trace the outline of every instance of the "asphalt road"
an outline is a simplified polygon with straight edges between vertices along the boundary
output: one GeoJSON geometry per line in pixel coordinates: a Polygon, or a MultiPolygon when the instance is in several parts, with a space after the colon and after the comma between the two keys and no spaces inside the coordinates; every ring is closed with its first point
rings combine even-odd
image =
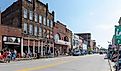
{"type": "Polygon", "coordinates": [[[24,61],[20,61],[8,63],[1,63],[0,66],[0,71],[110,71],[110,68],[107,60],[104,60],[104,55],[100,55],[97,54],[95,55],[78,56],[70,56],[66,57],[52,58],[44,59],[34,60],[24,61]]]}

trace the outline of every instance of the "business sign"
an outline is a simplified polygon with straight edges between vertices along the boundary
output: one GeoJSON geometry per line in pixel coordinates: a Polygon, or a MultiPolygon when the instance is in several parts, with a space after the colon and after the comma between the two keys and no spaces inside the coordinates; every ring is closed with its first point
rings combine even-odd
{"type": "Polygon", "coordinates": [[[16,37],[12,37],[4,36],[3,39],[4,44],[11,44],[20,45],[20,38],[16,37]]]}

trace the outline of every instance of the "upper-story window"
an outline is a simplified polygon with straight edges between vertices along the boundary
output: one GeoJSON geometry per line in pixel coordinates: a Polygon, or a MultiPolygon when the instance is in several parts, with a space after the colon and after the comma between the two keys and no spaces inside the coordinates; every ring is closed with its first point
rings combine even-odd
{"type": "Polygon", "coordinates": [[[34,35],[37,36],[37,26],[35,26],[34,29],[34,35]]]}
{"type": "Polygon", "coordinates": [[[27,18],[27,9],[25,8],[23,8],[23,12],[24,18],[27,18]]]}
{"type": "Polygon", "coordinates": [[[43,24],[46,25],[46,17],[43,17],[43,24]]]}
{"type": "Polygon", "coordinates": [[[27,23],[24,23],[23,28],[24,34],[27,34],[28,33],[27,28],[27,23]]]}
{"type": "Polygon", "coordinates": [[[42,36],[42,29],[43,28],[39,27],[39,36],[42,36]]]}
{"type": "Polygon", "coordinates": [[[39,14],[35,13],[35,21],[38,22],[38,15],[39,14]]]}
{"type": "Polygon", "coordinates": [[[29,26],[29,31],[30,35],[33,35],[33,25],[31,23],[29,26]]]}
{"type": "Polygon", "coordinates": [[[33,0],[27,0],[31,2],[33,0]]]}
{"type": "Polygon", "coordinates": [[[50,20],[48,18],[47,20],[47,24],[48,28],[50,26],[49,23],[50,25],[50,20]]]}
{"type": "Polygon", "coordinates": [[[39,23],[42,23],[42,17],[43,16],[39,15],[39,23]]]}
{"type": "Polygon", "coordinates": [[[50,25],[51,29],[53,26],[53,22],[54,21],[50,20],[50,25]]]}
{"type": "Polygon", "coordinates": [[[29,11],[29,19],[32,20],[33,20],[33,11],[29,11]]]}

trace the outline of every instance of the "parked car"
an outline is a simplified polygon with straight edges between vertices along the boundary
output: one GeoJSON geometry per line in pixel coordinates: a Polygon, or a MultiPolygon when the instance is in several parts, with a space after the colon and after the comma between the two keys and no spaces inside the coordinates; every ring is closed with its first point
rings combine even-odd
{"type": "Polygon", "coordinates": [[[74,51],[73,54],[73,56],[80,56],[81,54],[81,52],[79,51],[74,51]]]}
{"type": "Polygon", "coordinates": [[[103,54],[103,52],[98,53],[101,54],[103,54]]]}

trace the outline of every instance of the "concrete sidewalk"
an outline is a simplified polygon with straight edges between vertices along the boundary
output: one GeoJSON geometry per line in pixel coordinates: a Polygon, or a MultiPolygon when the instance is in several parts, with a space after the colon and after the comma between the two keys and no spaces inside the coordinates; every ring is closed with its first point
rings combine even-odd
{"type": "Polygon", "coordinates": [[[110,62],[112,61],[108,59],[108,62],[110,67],[110,71],[115,71],[115,67],[114,69],[115,63],[114,62],[110,62]]]}

